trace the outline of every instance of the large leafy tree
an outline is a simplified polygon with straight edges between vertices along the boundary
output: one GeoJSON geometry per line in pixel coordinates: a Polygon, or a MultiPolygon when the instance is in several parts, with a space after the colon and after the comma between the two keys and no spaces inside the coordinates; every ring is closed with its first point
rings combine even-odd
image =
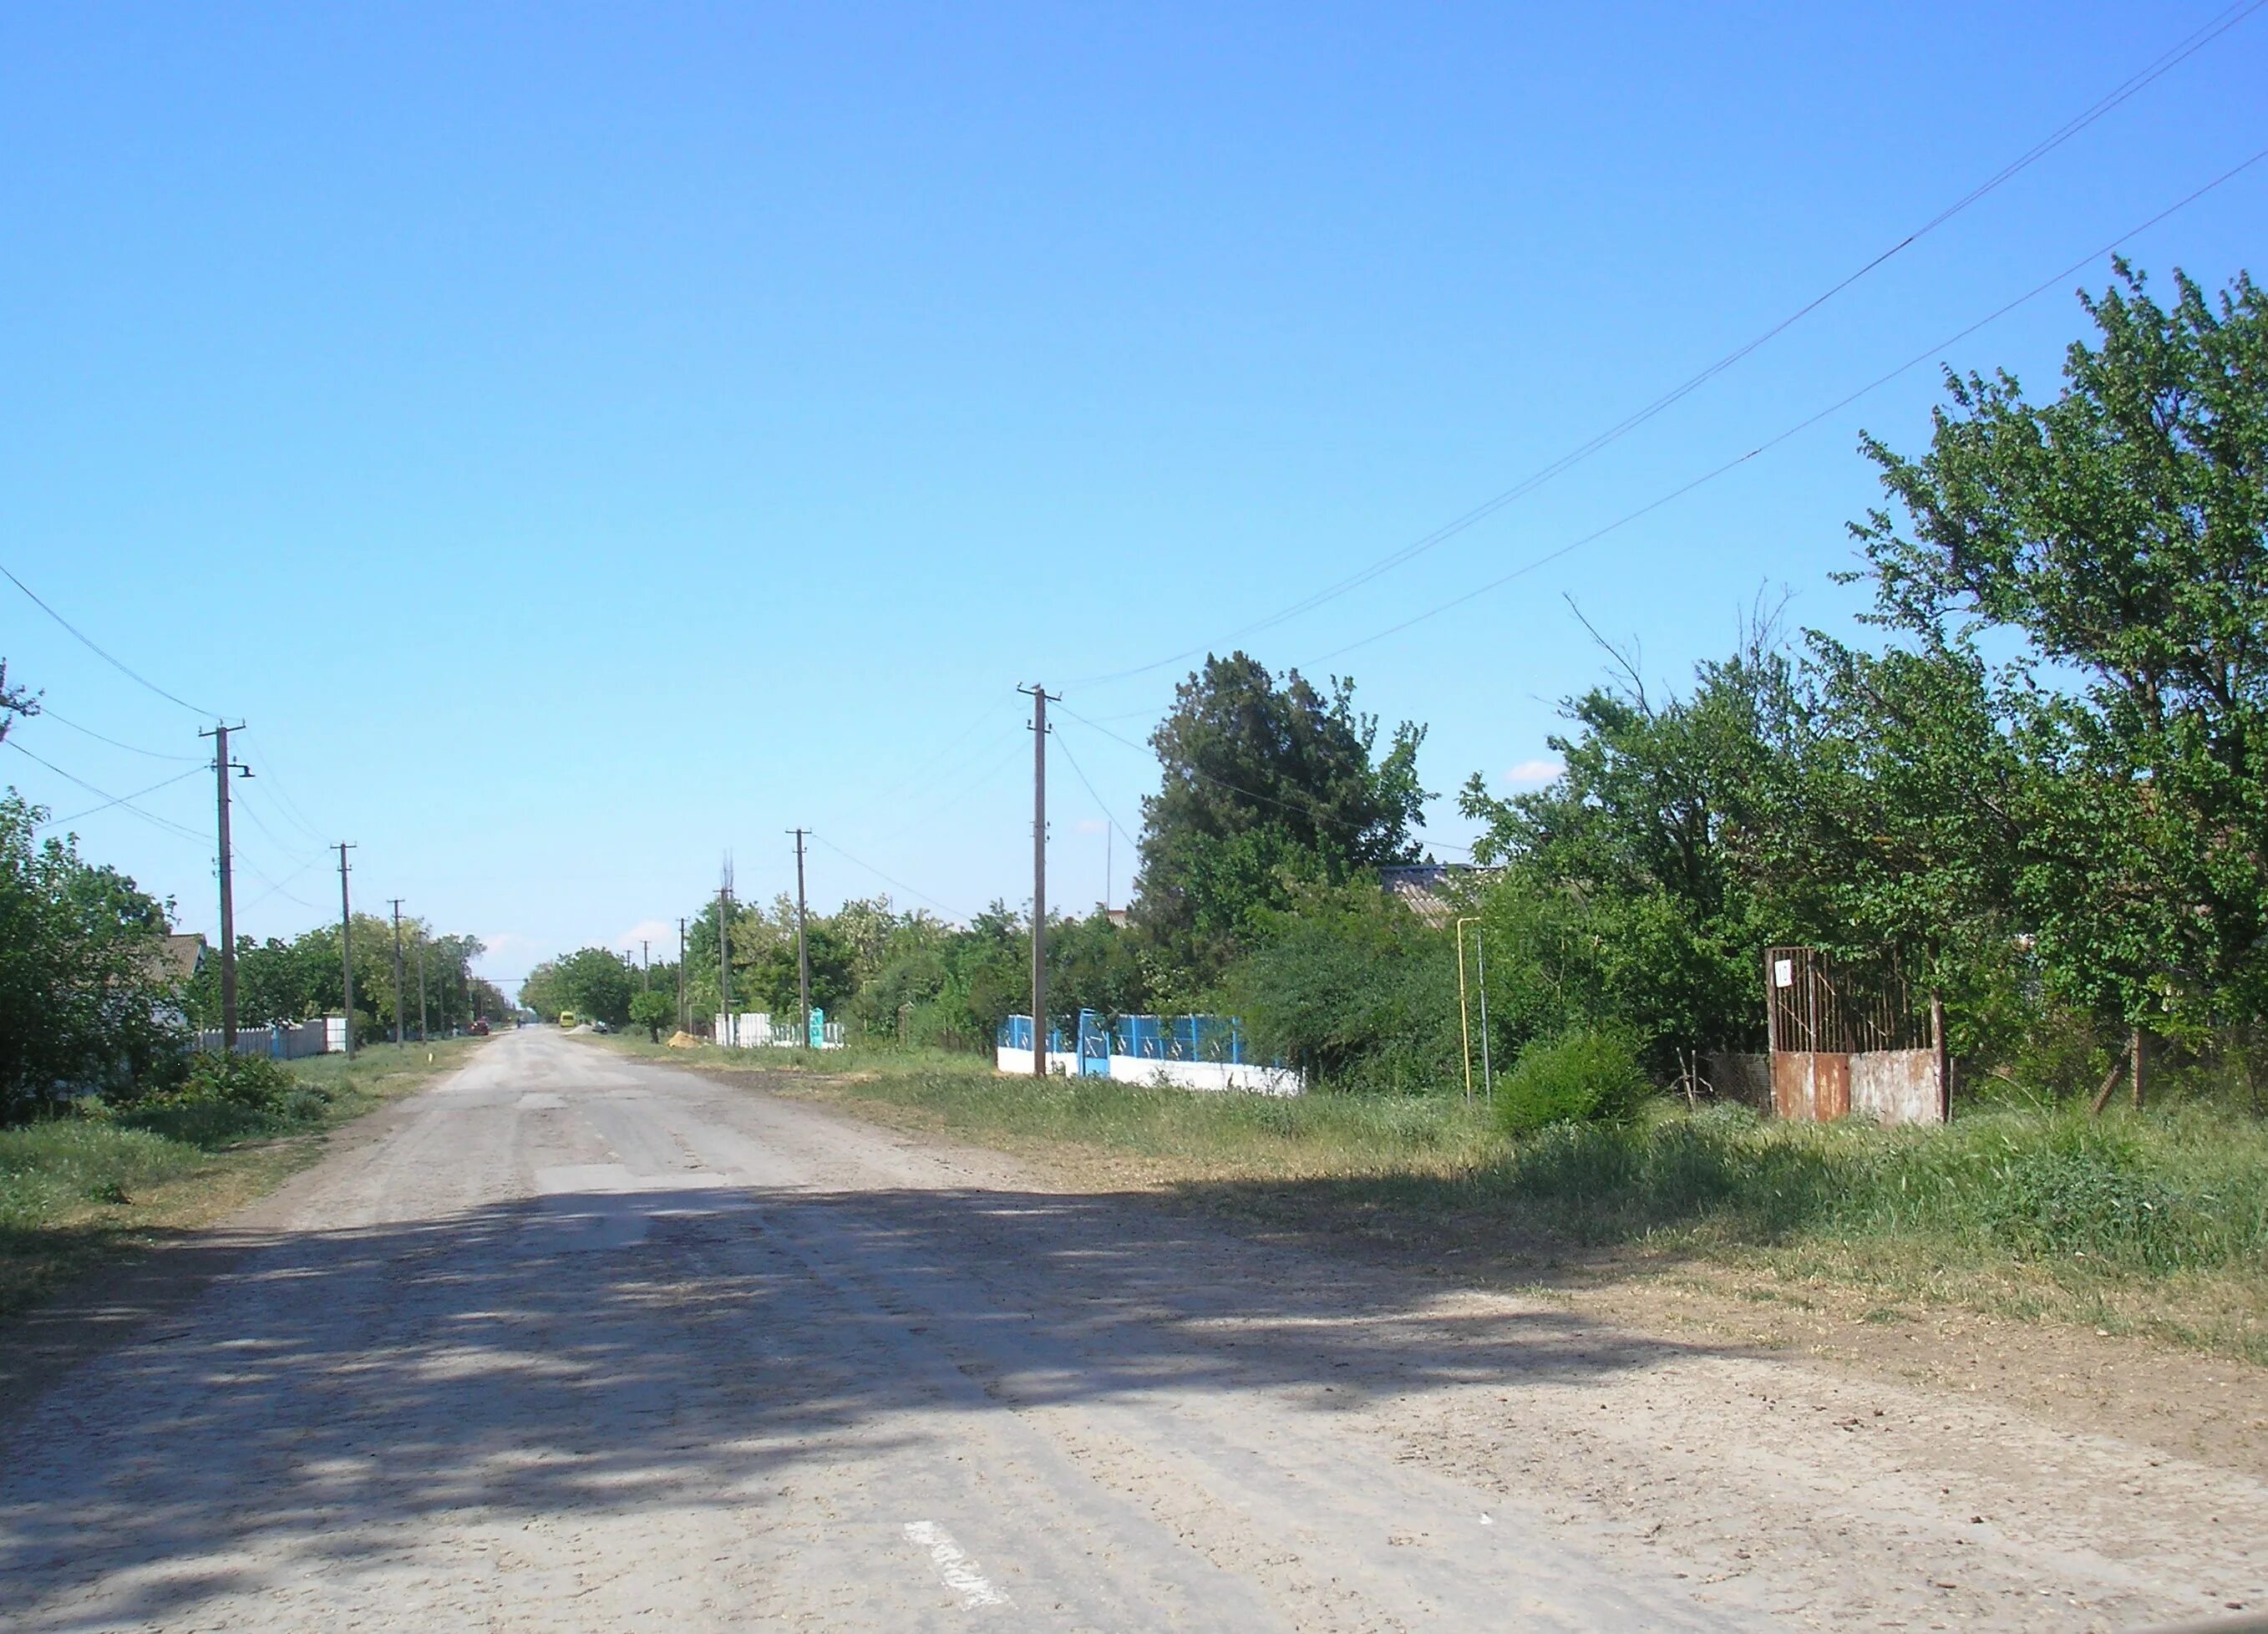
{"type": "Polygon", "coordinates": [[[129,1091],[146,1083],[177,1045],[178,975],[164,957],[166,909],[121,872],[84,861],[70,838],[38,839],[36,830],[47,814],[11,790],[0,795],[0,1115],[19,1115],[45,1095],[82,1090],[129,1091]]]}
{"type": "Polygon", "coordinates": [[[1416,765],[1425,728],[1404,721],[1379,755],[1377,718],[1355,710],[1351,681],[1338,678],[1321,690],[1294,669],[1279,680],[1252,657],[1213,657],[1177,688],[1175,707],[1151,737],[1162,773],[1159,792],[1146,799],[1133,919],[1162,957],[1157,965],[1195,994],[1211,985],[1237,953],[1255,940],[1263,912],[1286,905],[1300,882],[1339,883],[1366,868],[1416,859],[1424,799],[1416,765]]]}
{"type": "Polygon", "coordinates": [[[2177,272],[2177,300],[2161,307],[2123,261],[2112,288],[2083,300],[2099,335],[2068,350],[2063,389],[2051,402],[2032,403],[2010,375],[1950,377],[1927,455],[1910,460],[1873,438],[1866,444],[1904,519],[1879,512],[1859,531],[1874,570],[1881,620],[1940,650],[1985,629],[2018,637],[2070,686],[2035,688],[2014,725],[2053,781],[2019,880],[2049,976],[2069,997],[2110,1018],[2184,1032],[2268,1004],[2268,303],[2247,275],[2214,298],[2177,272]]]}
{"type": "Polygon", "coordinates": [[[1763,793],[1786,745],[1793,688],[1790,666],[1762,621],[1734,659],[1702,666],[1690,696],[1660,697],[1644,683],[1636,661],[1617,656],[1619,681],[1566,700],[1562,711],[1572,728],[1549,740],[1565,768],[1554,782],[1533,792],[1498,798],[1476,774],[1461,795],[1460,810],[1485,827],[1473,850],[1476,862],[1508,867],[1484,907],[1498,961],[1491,986],[1505,998],[1497,1013],[1513,1036],[1578,1020],[1619,1018],[1667,1049],[1747,1040],[1762,1026],[1756,974],[1759,950],[1778,927],[1748,865],[1763,793]]]}

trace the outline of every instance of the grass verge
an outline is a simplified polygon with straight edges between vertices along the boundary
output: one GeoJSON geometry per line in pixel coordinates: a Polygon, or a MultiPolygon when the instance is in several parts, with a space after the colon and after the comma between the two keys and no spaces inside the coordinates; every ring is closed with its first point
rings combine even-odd
{"type": "Polygon", "coordinates": [[[1935,1130],[1780,1124],[1727,1107],[1692,1113],[1662,1101],[1631,1126],[1563,1125],[1510,1141],[1455,1097],[1309,1096],[1291,1100],[1149,1089],[1103,1080],[1005,1078],[964,1056],[766,1051],[761,1075],[742,1051],[670,1049],[613,1037],[615,1050],[762,1081],[772,1091],[827,1101],[894,1126],[934,1131],[1042,1159],[1079,1185],[1163,1189],[1205,1207],[1296,1229],[1360,1233],[1432,1261],[1516,1262],[1525,1280],[1544,1262],[1582,1279],[1701,1276],[1741,1298],[1859,1299],[1874,1321],[1896,1321],[1901,1306],[1948,1306],[2154,1337],[2268,1366],[2268,1129],[2243,1116],[2195,1109],[2089,1119],[2080,1111],[1991,1110],[1935,1130]]]}
{"type": "Polygon", "coordinates": [[[479,1040],[365,1047],[353,1059],[323,1056],[289,1064],[307,1093],[292,1097],[293,1116],[261,1118],[219,1108],[197,1108],[144,1116],[74,1116],[0,1130],[0,1317],[12,1313],[104,1262],[198,1228],[252,1201],[324,1154],[331,1132],[459,1064],[479,1040]]]}

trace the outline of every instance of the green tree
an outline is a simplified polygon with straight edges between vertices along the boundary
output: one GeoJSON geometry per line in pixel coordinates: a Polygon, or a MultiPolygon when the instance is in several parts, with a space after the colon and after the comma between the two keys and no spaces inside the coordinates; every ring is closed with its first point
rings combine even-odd
{"type": "Polygon", "coordinates": [[[586,947],[558,960],[541,962],[531,971],[521,988],[521,1001],[535,1012],[554,1020],[569,1010],[582,1019],[601,1020],[613,1027],[625,1026],[630,1019],[630,1002],[636,978],[620,956],[604,948],[586,947]]]}
{"type": "Polygon", "coordinates": [[[117,871],[82,860],[73,837],[36,837],[46,813],[11,789],[0,796],[0,1116],[20,1116],[48,1095],[86,1090],[129,1094],[148,1085],[178,1053],[180,1041],[178,975],[164,956],[166,909],[117,871]]]}
{"type": "Polygon", "coordinates": [[[1239,652],[1213,658],[1177,688],[1175,707],[1151,737],[1160,765],[1160,791],[1147,798],[1132,918],[1193,996],[1210,985],[1255,936],[1257,913],[1285,905],[1300,882],[1340,883],[1359,871],[1418,857],[1411,833],[1423,823],[1416,759],[1425,728],[1407,721],[1396,728],[1385,754],[1375,759],[1378,721],[1354,710],[1352,681],[1336,678],[1322,692],[1294,669],[1279,682],[1263,664],[1239,652]]]}
{"type": "Polygon", "coordinates": [[[652,1041],[659,1042],[659,1031],[664,1026],[675,1027],[676,1002],[674,993],[656,990],[643,990],[632,995],[629,1002],[629,1018],[632,1023],[648,1028],[652,1041]]]}
{"type": "Polygon", "coordinates": [[[1951,408],[1937,413],[1929,453],[1909,460],[1871,437],[1866,444],[1905,521],[1880,511],[1857,530],[1874,572],[1879,620],[1944,648],[1971,629],[2012,633],[2076,687],[2035,690],[2017,726],[2053,777],[2040,836],[2020,876],[2050,980],[2100,1014],[2194,1034],[2235,1007],[2251,1017],[2268,1005],[2268,302],[2246,274],[2214,298],[2177,271],[2176,304],[2162,308],[2146,293],[2143,277],[2120,261],[2116,285],[2084,303],[2099,340],[2069,349],[2059,395],[2036,405],[2010,375],[1947,377],[1951,408]]]}
{"type": "MultiPolygon", "coordinates": [[[[799,968],[795,939],[792,932],[763,944],[748,971],[747,1007],[764,1006],[776,1019],[792,1019],[799,1013],[800,1000],[799,968]]],[[[833,1015],[856,991],[855,953],[824,921],[813,920],[806,927],[806,946],[809,960],[812,1005],[833,1015]]]]}
{"type": "Polygon", "coordinates": [[[1666,1061],[1672,1049],[1747,1041],[1761,1028],[1756,959],[1777,926],[1744,860],[1761,814],[1758,801],[1786,748],[1793,689],[1790,667],[1766,621],[1758,621],[1733,659],[1701,666],[1690,696],[1657,698],[1641,681],[1635,663],[1617,656],[1621,681],[1565,701],[1562,711],[1575,729],[1549,740],[1565,769],[1547,787],[1507,798],[1492,797],[1477,774],[1464,787],[1460,810],[1485,826],[1474,860],[1508,868],[1483,908],[1496,956],[1491,970],[1491,1018],[1506,1047],[1574,1024],[1623,1020],[1666,1061]]]}

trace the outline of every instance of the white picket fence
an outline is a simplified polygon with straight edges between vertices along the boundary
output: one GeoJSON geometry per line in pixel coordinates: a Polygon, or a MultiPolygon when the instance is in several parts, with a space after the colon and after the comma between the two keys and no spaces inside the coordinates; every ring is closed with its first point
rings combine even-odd
{"type": "MultiPolygon", "coordinates": [[[[775,1022],[768,1012],[746,1012],[730,1016],[721,1013],[715,1016],[713,1038],[731,1048],[805,1048],[806,1038],[802,1029],[792,1019],[775,1022]]],[[[822,1022],[822,1049],[841,1049],[845,1046],[845,1025],[837,1021],[822,1022]]]]}
{"type": "MultiPolygon", "coordinates": [[[[319,1017],[298,1024],[238,1028],[235,1048],[238,1054],[287,1060],[344,1051],[346,1045],[346,1022],[343,1017],[319,1017]]],[[[216,1027],[198,1034],[198,1049],[217,1053],[225,1048],[225,1034],[216,1027]]]]}

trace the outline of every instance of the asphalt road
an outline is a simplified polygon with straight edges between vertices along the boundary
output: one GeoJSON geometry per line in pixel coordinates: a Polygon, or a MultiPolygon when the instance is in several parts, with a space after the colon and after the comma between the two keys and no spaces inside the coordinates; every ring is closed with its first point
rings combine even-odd
{"type": "MultiPolygon", "coordinates": [[[[502,1037],[241,1223],[197,1297],[77,1364],[0,1434],[0,1623],[18,1631],[112,1629],[1678,1629],[1847,1621],[1852,1613],[1945,1606],[1938,1554],[1976,1539],[1892,1509],[1878,1536],[1806,1546],[1769,1573],[1704,1569],[1765,1545],[1730,1476],[1712,1498],[1710,1476],[1748,1456],[1730,1444],[1658,1454],[1650,1480],[1684,1481],[1692,1543],[1564,1500],[1569,1471],[1615,1464],[1614,1430],[1668,1435],[1606,1383],[1654,1373],[1647,1402],[1675,1397],[1676,1368],[1733,1366],[1550,1316],[1468,1306],[1382,1270],[1255,1240],[1139,1201],[1019,1184],[1015,1167],[534,1031],[502,1037]],[[1484,1432],[1501,1454],[1516,1420],[1535,1432],[1531,1478],[1458,1446],[1484,1432]]],[[[2015,1549],[1984,1621],[2070,1627],[2066,1568],[2015,1549]]],[[[1820,1504],[1776,1475],[1793,1535],[1820,1504]]],[[[1818,1455],[1819,1492],[1870,1473],[1818,1455]]]]}

